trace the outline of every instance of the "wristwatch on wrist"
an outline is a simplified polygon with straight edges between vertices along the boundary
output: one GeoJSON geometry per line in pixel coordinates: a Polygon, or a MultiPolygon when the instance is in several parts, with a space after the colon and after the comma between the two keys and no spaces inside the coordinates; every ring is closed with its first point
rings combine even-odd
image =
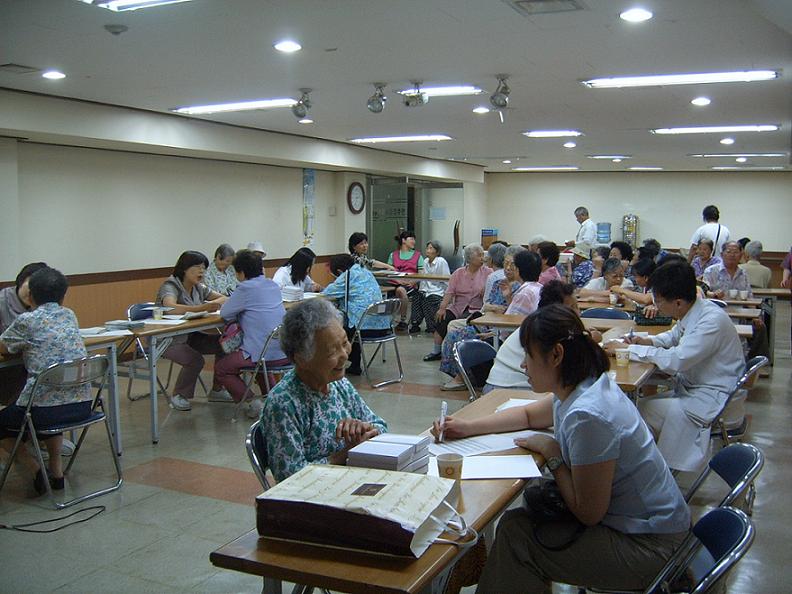
{"type": "Polygon", "coordinates": [[[552,457],[546,460],[546,464],[547,468],[552,472],[554,472],[565,463],[563,461],[560,457],[552,457]]]}

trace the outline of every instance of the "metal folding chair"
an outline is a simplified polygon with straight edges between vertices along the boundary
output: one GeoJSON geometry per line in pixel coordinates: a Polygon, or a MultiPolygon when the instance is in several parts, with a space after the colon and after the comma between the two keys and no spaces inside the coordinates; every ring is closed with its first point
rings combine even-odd
{"type": "Polygon", "coordinates": [[[273,340],[277,340],[281,326],[279,325],[272,330],[268,336],[264,344],[261,352],[255,365],[241,370],[242,374],[247,375],[245,392],[243,398],[236,406],[234,416],[235,420],[238,413],[244,402],[253,395],[252,388],[253,381],[259,373],[263,373],[267,394],[272,388],[269,379],[269,373],[282,374],[294,368],[294,364],[290,363],[283,365],[267,365],[266,357],[269,347],[273,340]]]}
{"type": "Polygon", "coordinates": [[[493,346],[486,342],[478,339],[469,339],[458,342],[453,345],[453,354],[455,362],[469,393],[469,401],[473,401],[478,398],[478,394],[468,374],[468,370],[475,366],[495,359],[497,352],[493,346]]]}
{"type": "MultiPolygon", "coordinates": [[[[147,373],[138,372],[137,363],[139,357],[143,358],[144,363],[148,363],[148,351],[140,338],[135,338],[135,346],[132,359],[128,364],[128,372],[127,397],[130,401],[136,401],[147,397],[151,394],[147,391],[141,394],[135,395],[131,394],[132,383],[134,379],[148,379],[147,373]]],[[[152,312],[150,308],[155,305],[152,301],[133,304],[127,308],[127,320],[132,321],[144,320],[152,317],[152,312]]],[[[173,363],[171,360],[166,383],[163,385],[161,381],[157,378],[158,385],[163,395],[167,396],[167,389],[170,383],[173,369],[173,363]]],[[[157,358],[159,359],[172,342],[172,338],[166,338],[157,344],[157,358]]],[[[148,366],[144,364],[144,370],[148,366]]]]}
{"type": "Polygon", "coordinates": [[[398,347],[397,338],[392,323],[394,315],[399,311],[400,299],[388,299],[371,304],[366,310],[357,326],[354,338],[361,346],[361,360],[366,378],[372,388],[376,388],[403,381],[403,370],[398,347]],[[384,345],[392,341],[395,350],[399,374],[398,378],[389,379],[376,384],[372,383],[369,373],[369,367],[378,353],[382,349],[384,358],[384,345]],[[373,337],[362,336],[360,328],[364,325],[366,320],[371,318],[387,318],[389,322],[389,331],[385,336],[373,337]],[[364,348],[364,344],[376,344],[377,346],[371,357],[367,360],[364,348]]]}
{"type": "Polygon", "coordinates": [[[580,315],[581,318],[593,318],[606,319],[627,320],[631,319],[629,313],[625,311],[609,307],[598,307],[584,310],[580,315]]]}
{"type": "Polygon", "coordinates": [[[51,436],[70,431],[82,430],[71,458],[64,472],[64,476],[68,475],[77,457],[89,427],[98,423],[104,423],[117,476],[117,480],[114,485],[60,503],[55,500],[49,481],[45,481],[47,493],[55,508],[62,509],[119,489],[123,481],[121,468],[104,407],[102,391],[107,378],[109,361],[106,355],[96,355],[53,364],[38,375],[34,384],[23,421],[6,467],[0,478],[0,491],[4,485],[14,459],[26,433],[30,435],[36,457],[42,472],[46,473],[46,469],[37,435],[51,436]],[[42,391],[63,388],[79,388],[85,386],[91,387],[94,382],[99,382],[97,393],[93,400],[91,413],[87,418],[80,421],[59,423],[52,425],[35,427],[33,422],[31,410],[36,400],[36,396],[42,391]]]}
{"type": "Polygon", "coordinates": [[[720,438],[725,446],[740,440],[744,435],[747,429],[747,421],[744,417],[738,427],[728,428],[725,419],[727,410],[735,397],[761,368],[769,364],[769,359],[764,356],[757,356],[750,359],[747,363],[745,372],[738,380],[728,396],[722,408],[716,416],[712,424],[713,429],[718,429],[710,434],[714,438],[720,438]]]}
{"type": "Polygon", "coordinates": [[[732,506],[747,491],[745,499],[745,510],[750,516],[755,496],[754,482],[764,466],[764,455],[759,449],[752,445],[743,443],[735,443],[720,450],[709,462],[707,466],[690,487],[685,495],[685,501],[689,502],[712,472],[716,474],[729,485],[730,490],[717,507],[732,506]]]}

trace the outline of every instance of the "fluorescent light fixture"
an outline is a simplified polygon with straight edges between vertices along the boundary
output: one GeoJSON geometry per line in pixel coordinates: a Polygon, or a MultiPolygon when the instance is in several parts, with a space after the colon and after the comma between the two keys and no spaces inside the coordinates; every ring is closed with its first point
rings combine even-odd
{"type": "Polygon", "coordinates": [[[746,167],[732,166],[715,166],[710,168],[713,170],[722,171],[772,171],[785,170],[785,167],[781,166],[750,166],[746,167]]]}
{"type": "Polygon", "coordinates": [[[117,12],[138,10],[139,9],[191,1],[192,0],[110,0],[106,1],[96,2],[95,4],[106,9],[117,12]]]}
{"type": "Polygon", "coordinates": [[[563,146],[564,148],[571,149],[576,147],[577,145],[576,143],[572,141],[569,141],[563,144],[563,146]]]}
{"type": "Polygon", "coordinates": [[[453,140],[453,138],[449,136],[441,134],[428,134],[426,135],[396,136],[388,137],[375,137],[359,138],[349,139],[350,142],[362,144],[363,143],[371,144],[384,143],[407,142],[440,141],[453,140]]]}
{"type": "Polygon", "coordinates": [[[582,83],[591,88],[621,88],[694,84],[751,82],[771,80],[779,77],[779,72],[772,70],[756,70],[751,71],[681,74],[655,75],[648,75],[602,78],[587,80],[582,83]]]}
{"type": "Polygon", "coordinates": [[[490,109],[486,107],[482,106],[477,106],[479,107],[475,107],[472,111],[477,114],[485,114],[490,112],[490,109]]]}
{"type": "Polygon", "coordinates": [[[66,76],[65,74],[59,71],[55,70],[48,70],[44,72],[40,75],[44,78],[51,80],[59,80],[65,78],[66,76]]]}
{"type": "Polygon", "coordinates": [[[624,160],[621,158],[615,158],[611,160],[613,161],[611,162],[616,163],[620,163],[624,160]]]}
{"type": "Polygon", "coordinates": [[[224,112],[228,112],[252,110],[261,110],[282,107],[290,107],[296,104],[296,100],[289,98],[281,98],[279,99],[268,99],[219,104],[183,107],[174,109],[173,112],[190,115],[201,115],[224,112]]]}
{"type": "Polygon", "coordinates": [[[628,159],[632,158],[631,155],[586,155],[587,158],[594,159],[606,160],[623,159],[628,159]]]}
{"type": "Polygon", "coordinates": [[[522,133],[524,135],[531,138],[548,138],[571,137],[577,137],[582,135],[581,131],[574,130],[529,130],[522,133]]]}
{"type": "Polygon", "coordinates": [[[727,137],[722,139],[719,142],[724,145],[730,145],[734,144],[735,140],[733,138],[727,137]]]}
{"type": "Polygon", "coordinates": [[[299,120],[298,119],[298,123],[303,124],[313,124],[314,122],[315,121],[309,118],[304,118],[299,120]]]}
{"type": "Polygon", "coordinates": [[[663,169],[662,167],[646,166],[632,166],[628,168],[628,169],[632,171],[662,171],[663,169]]]}
{"type": "Polygon", "coordinates": [[[738,163],[745,163],[747,162],[747,158],[745,157],[739,157],[734,160],[738,163]]]}
{"type": "Polygon", "coordinates": [[[663,128],[651,130],[652,133],[662,135],[696,134],[717,133],[754,132],[759,132],[778,131],[779,125],[726,125],[724,126],[705,126],[689,127],[663,128]]]}
{"type": "MultiPolygon", "coordinates": [[[[422,94],[430,97],[451,96],[455,96],[474,95],[482,93],[482,89],[471,85],[462,85],[460,86],[421,87],[418,94],[422,94]]],[[[414,88],[404,89],[397,92],[407,96],[416,94],[416,89],[414,88]]]]}
{"type": "Polygon", "coordinates": [[[302,49],[302,46],[298,43],[292,40],[283,40],[274,44],[273,47],[278,51],[285,53],[293,53],[298,51],[302,49]]]}
{"type": "Polygon", "coordinates": [[[540,172],[544,171],[546,172],[559,171],[574,171],[579,169],[579,167],[573,166],[535,166],[533,167],[522,167],[512,168],[512,171],[536,172],[540,172]]]}
{"type": "Polygon", "coordinates": [[[695,106],[707,106],[711,104],[711,100],[708,97],[702,96],[695,98],[691,100],[691,104],[695,106]]]}
{"type": "Polygon", "coordinates": [[[775,153],[721,153],[699,154],[688,154],[689,157],[702,158],[721,158],[744,157],[749,157],[753,158],[760,157],[786,157],[788,153],[782,152],[775,153]]]}
{"type": "Polygon", "coordinates": [[[647,10],[642,8],[636,7],[623,12],[619,15],[622,20],[633,23],[643,22],[648,20],[653,17],[653,13],[647,10]]]}
{"type": "Polygon", "coordinates": [[[511,164],[512,162],[513,161],[506,159],[508,160],[503,160],[502,163],[505,164],[511,164]]]}

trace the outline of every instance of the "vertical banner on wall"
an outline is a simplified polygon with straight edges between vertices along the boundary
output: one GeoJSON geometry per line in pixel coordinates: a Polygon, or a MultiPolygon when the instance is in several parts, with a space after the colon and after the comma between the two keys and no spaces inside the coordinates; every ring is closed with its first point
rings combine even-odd
{"type": "Polygon", "coordinates": [[[313,245],[314,241],[315,200],[315,170],[306,168],[303,172],[303,245],[309,247],[313,245]]]}

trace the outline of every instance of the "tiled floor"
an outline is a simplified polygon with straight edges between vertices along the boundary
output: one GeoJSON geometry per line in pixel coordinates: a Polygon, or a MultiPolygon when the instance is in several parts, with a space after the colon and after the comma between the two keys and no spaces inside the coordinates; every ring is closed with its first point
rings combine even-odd
{"type": "MultiPolygon", "coordinates": [[[[0,530],[0,592],[223,592],[260,591],[261,579],[212,567],[209,552],[255,526],[252,499],[260,491],[243,448],[248,421],[231,422],[233,406],[197,402],[189,413],[170,411],[164,401],[160,403],[161,441],[155,446],[149,440],[149,400],[131,402],[122,400],[125,483],[120,491],[79,506],[102,505],[108,509],[92,520],[52,534],[29,534],[0,530]]],[[[789,339],[790,303],[780,302],[776,362],[770,377],[760,380],[750,395],[747,410],[751,416],[750,441],[763,449],[768,459],[757,486],[758,494],[753,518],[757,529],[757,541],[730,580],[730,592],[774,594],[790,590],[792,567],[788,562],[792,467],[788,457],[792,447],[790,424],[792,416],[792,362],[789,339]]],[[[397,432],[418,432],[427,427],[438,412],[441,399],[448,399],[451,412],[464,405],[464,394],[440,392],[441,375],[435,363],[424,363],[420,358],[430,348],[431,338],[422,335],[399,338],[406,374],[404,382],[376,391],[368,390],[363,378],[352,378],[366,400],[397,432]]],[[[31,499],[32,487],[18,473],[14,473],[0,496],[0,523],[15,524],[65,516],[46,507],[45,499],[31,499]]],[[[77,462],[69,489],[83,490],[110,479],[112,470],[102,433],[94,430],[77,462]]],[[[142,382],[134,388],[145,390],[142,382]]]]}

